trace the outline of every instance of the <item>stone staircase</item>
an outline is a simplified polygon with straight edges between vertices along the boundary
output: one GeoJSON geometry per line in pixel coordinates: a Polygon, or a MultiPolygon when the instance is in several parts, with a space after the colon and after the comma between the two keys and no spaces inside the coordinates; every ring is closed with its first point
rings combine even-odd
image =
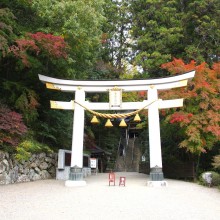
{"type": "Polygon", "coordinates": [[[136,137],[131,137],[133,138],[128,138],[126,142],[125,137],[122,142],[123,142],[122,144],[124,147],[124,154],[120,156],[120,152],[118,152],[115,165],[115,171],[118,172],[138,172],[139,168],[139,164],[141,156],[141,153],[139,145],[138,138],[136,137]]]}

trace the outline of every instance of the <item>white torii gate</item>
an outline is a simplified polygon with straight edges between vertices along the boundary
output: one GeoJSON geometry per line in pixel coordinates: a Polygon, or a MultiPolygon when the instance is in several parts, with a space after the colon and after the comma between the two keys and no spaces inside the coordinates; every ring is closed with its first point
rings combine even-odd
{"type": "MultiPolygon", "coordinates": [[[[75,92],[75,99],[76,103],[73,101],[67,102],[55,101],[51,101],[51,108],[57,109],[74,110],[72,145],[71,167],[76,167],[82,168],[83,164],[83,148],[84,126],[84,109],[81,105],[85,106],[89,109],[94,110],[129,110],[140,109],[147,105],[148,113],[150,159],[150,167],[151,171],[150,175],[151,179],[150,184],[164,185],[162,169],[161,141],[160,134],[159,109],[173,108],[183,106],[183,99],[165,100],[158,99],[158,90],[164,90],[186,86],[189,79],[193,78],[195,74],[195,70],[181,75],[170,77],[157,79],[141,80],[131,80],[109,81],[90,81],[64,80],[45,76],[39,74],[39,78],[46,86],[49,89],[59,90],[65,92],[75,92]],[[120,88],[123,92],[140,91],[148,91],[148,100],[144,100],[143,102],[122,102],[120,106],[111,106],[110,103],[92,103],[85,100],[86,93],[107,92],[115,88],[120,88]]],[[[67,186],[86,185],[85,181],[81,180],[79,181],[75,180],[71,181],[66,181],[67,186]]]]}

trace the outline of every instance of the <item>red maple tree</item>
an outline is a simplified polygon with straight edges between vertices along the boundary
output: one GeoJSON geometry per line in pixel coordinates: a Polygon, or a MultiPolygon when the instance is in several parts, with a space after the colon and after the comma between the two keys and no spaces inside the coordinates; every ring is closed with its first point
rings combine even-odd
{"type": "Polygon", "coordinates": [[[21,114],[18,113],[14,111],[12,111],[7,107],[3,105],[0,105],[0,146],[4,147],[5,145],[8,146],[12,146],[16,147],[18,144],[22,136],[27,132],[27,128],[23,122],[21,114]]]}
{"type": "Polygon", "coordinates": [[[38,33],[27,33],[25,38],[19,39],[18,38],[15,42],[16,44],[11,46],[9,49],[9,53],[11,53],[21,60],[24,66],[28,67],[32,66],[28,58],[32,55],[36,56],[45,55],[54,58],[67,58],[67,52],[68,44],[65,42],[63,37],[59,36],[55,36],[52,34],[47,34],[40,32],[36,32],[38,33]]]}
{"type": "Polygon", "coordinates": [[[188,88],[183,88],[173,89],[165,92],[161,92],[160,95],[163,99],[184,98],[184,104],[183,108],[177,109],[173,114],[171,109],[166,119],[171,123],[178,123],[183,130],[185,134],[185,139],[181,142],[179,146],[185,148],[190,152],[195,153],[206,152],[207,149],[211,149],[213,145],[216,141],[220,140],[220,101],[219,97],[220,91],[220,63],[214,63],[211,69],[205,62],[197,66],[195,61],[191,61],[189,64],[185,64],[182,59],[174,59],[173,61],[162,65],[161,68],[168,70],[172,74],[181,74],[195,69],[196,73],[194,79],[188,83],[188,88]]]}

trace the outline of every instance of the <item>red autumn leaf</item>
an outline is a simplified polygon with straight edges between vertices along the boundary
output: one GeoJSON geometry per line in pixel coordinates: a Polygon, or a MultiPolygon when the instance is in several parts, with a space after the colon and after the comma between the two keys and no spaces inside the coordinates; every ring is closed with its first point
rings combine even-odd
{"type": "Polygon", "coordinates": [[[59,36],[55,36],[51,34],[47,34],[40,32],[38,32],[34,34],[32,33],[28,33],[24,39],[20,39],[16,40],[16,45],[12,45],[8,50],[18,58],[20,58],[24,66],[29,67],[30,63],[28,59],[28,56],[33,55],[37,56],[43,53],[53,58],[67,58],[67,53],[66,51],[68,47],[67,43],[65,42],[63,37],[59,36]]]}
{"type": "Polygon", "coordinates": [[[12,111],[8,108],[6,106],[0,105],[0,143],[5,143],[10,145],[15,146],[18,144],[20,138],[27,132],[27,128],[23,122],[22,117],[19,113],[12,111]]]}

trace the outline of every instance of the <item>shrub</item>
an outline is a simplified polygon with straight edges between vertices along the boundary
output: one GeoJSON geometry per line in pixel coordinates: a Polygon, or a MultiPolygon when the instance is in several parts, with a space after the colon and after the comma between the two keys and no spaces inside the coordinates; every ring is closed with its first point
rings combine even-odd
{"type": "Polygon", "coordinates": [[[52,153],[53,151],[46,145],[41,144],[38,142],[34,140],[26,140],[22,142],[21,142],[16,149],[17,151],[16,155],[15,156],[18,161],[22,161],[23,160],[27,161],[31,156],[31,154],[36,153],[46,152],[47,153],[52,153]]]}
{"type": "Polygon", "coordinates": [[[208,172],[212,174],[212,181],[211,185],[214,186],[220,186],[220,174],[216,172],[212,171],[208,171],[203,173],[202,173],[199,178],[199,183],[203,185],[208,185],[206,181],[204,180],[202,176],[205,175],[203,174],[208,172]]]}
{"type": "Polygon", "coordinates": [[[212,172],[213,176],[212,177],[212,185],[215,186],[220,186],[220,174],[216,172],[212,172]]]}

